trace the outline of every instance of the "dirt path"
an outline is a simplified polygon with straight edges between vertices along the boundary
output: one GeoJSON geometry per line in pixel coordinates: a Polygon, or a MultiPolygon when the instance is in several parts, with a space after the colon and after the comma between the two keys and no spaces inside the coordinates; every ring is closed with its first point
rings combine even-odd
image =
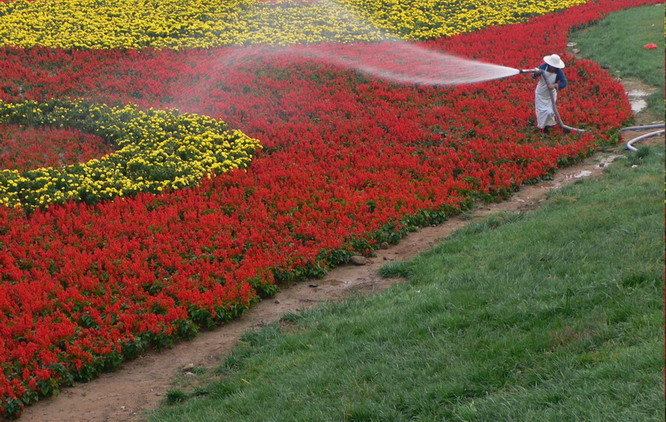
{"type": "MultiPolygon", "coordinates": [[[[240,318],[213,331],[200,333],[194,340],[181,343],[170,349],[148,354],[125,364],[118,372],[105,374],[91,382],[63,389],[59,396],[43,400],[25,410],[21,420],[25,422],[125,422],[142,420],[145,409],[155,408],[172,385],[173,380],[183,373],[183,367],[213,367],[218,365],[234,346],[243,332],[278,320],[285,313],[298,311],[324,301],[338,300],[354,293],[370,293],[380,291],[399,281],[394,279],[383,279],[378,274],[378,269],[387,262],[408,259],[430,248],[459,228],[493,213],[504,211],[520,212],[536,208],[544,199],[548,191],[583,178],[595,177],[601,174],[605,166],[619,157],[622,147],[618,147],[615,151],[598,154],[577,165],[558,171],[553,180],[533,185],[525,186],[509,200],[498,204],[482,205],[467,215],[465,219],[454,218],[439,226],[426,228],[411,234],[397,245],[378,251],[365,265],[340,267],[330,272],[324,279],[296,284],[280,291],[275,298],[262,301],[240,318]]],[[[629,134],[632,138],[638,134],[629,134]]]]}

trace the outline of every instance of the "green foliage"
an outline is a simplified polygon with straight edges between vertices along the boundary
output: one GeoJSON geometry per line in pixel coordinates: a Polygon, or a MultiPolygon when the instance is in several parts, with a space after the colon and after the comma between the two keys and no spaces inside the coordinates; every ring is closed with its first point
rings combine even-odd
{"type": "Polygon", "coordinates": [[[269,282],[262,277],[258,276],[248,280],[248,282],[255,290],[261,299],[274,297],[277,292],[278,287],[275,283],[269,282]]]}
{"type": "Polygon", "coordinates": [[[187,400],[188,397],[187,394],[180,390],[169,390],[166,395],[165,398],[166,403],[170,405],[183,402],[187,400]]]}
{"type": "Polygon", "coordinates": [[[652,150],[650,147],[644,146],[640,146],[637,151],[635,155],[637,159],[641,160],[647,157],[651,154],[652,154],[652,150]]]}
{"type": "Polygon", "coordinates": [[[523,214],[506,212],[501,212],[490,216],[481,222],[471,224],[456,232],[453,236],[464,236],[493,230],[504,225],[518,221],[523,218],[523,214]]]}
{"type": "Polygon", "coordinates": [[[408,278],[413,273],[410,264],[407,262],[401,261],[403,262],[394,262],[387,264],[380,268],[379,272],[382,277],[387,278],[397,277],[408,278]]]}
{"type": "Polygon", "coordinates": [[[10,398],[5,401],[3,412],[4,416],[10,420],[14,420],[18,418],[22,411],[23,405],[19,399],[10,398]]]}

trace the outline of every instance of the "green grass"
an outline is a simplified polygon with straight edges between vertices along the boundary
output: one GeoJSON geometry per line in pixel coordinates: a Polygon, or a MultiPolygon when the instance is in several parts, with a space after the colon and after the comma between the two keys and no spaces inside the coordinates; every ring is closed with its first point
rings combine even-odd
{"type": "Polygon", "coordinates": [[[581,55],[609,68],[610,73],[619,76],[623,79],[638,79],[651,86],[655,87],[659,91],[649,97],[647,112],[657,120],[663,121],[664,111],[664,3],[660,4],[629,9],[609,15],[605,19],[591,27],[571,34],[570,39],[577,43],[577,47],[581,50],[581,55]],[[652,50],[647,50],[642,47],[649,43],[655,43],[659,48],[652,50]]]}
{"type": "Polygon", "coordinates": [[[437,247],[412,261],[385,267],[384,274],[406,276],[410,280],[379,295],[322,306],[301,314],[289,314],[282,322],[244,335],[240,345],[220,368],[215,382],[188,395],[175,394],[173,402],[188,401],[159,409],[151,421],[499,421],[663,421],[663,145],[612,165],[602,180],[578,182],[552,194],[544,207],[527,215],[501,214],[465,228],[437,247]]]}

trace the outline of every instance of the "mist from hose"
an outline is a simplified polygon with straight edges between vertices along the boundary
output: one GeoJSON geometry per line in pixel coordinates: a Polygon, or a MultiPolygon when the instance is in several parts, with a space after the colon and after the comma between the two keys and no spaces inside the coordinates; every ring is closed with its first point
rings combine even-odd
{"type": "Polygon", "coordinates": [[[288,52],[337,66],[355,70],[369,76],[398,83],[435,86],[442,85],[453,85],[474,83],[503,78],[519,74],[517,69],[465,59],[445,54],[405,41],[389,41],[381,43],[337,45],[315,48],[308,46],[294,46],[288,52]]]}
{"type": "MultiPolygon", "coordinates": [[[[317,4],[329,10],[331,15],[341,19],[352,28],[366,28],[368,38],[375,41],[340,42],[333,39],[329,42],[283,46],[257,46],[240,48],[221,60],[221,67],[233,65],[233,63],[249,63],[255,60],[280,55],[310,59],[314,62],[321,62],[343,68],[356,71],[368,76],[398,83],[436,86],[475,83],[512,76],[520,73],[517,69],[460,58],[440,52],[400,38],[379,28],[348,5],[332,0],[316,0],[317,4]]],[[[271,29],[277,33],[285,28],[277,26],[271,29]]]]}
{"type": "Polygon", "coordinates": [[[367,76],[397,83],[434,86],[468,84],[504,78],[519,74],[518,69],[461,58],[441,53],[421,46],[415,43],[400,40],[369,43],[300,45],[281,47],[269,46],[241,48],[227,54],[220,64],[219,69],[230,68],[243,64],[259,63],[261,59],[274,57],[291,58],[303,58],[359,72],[367,76]]]}

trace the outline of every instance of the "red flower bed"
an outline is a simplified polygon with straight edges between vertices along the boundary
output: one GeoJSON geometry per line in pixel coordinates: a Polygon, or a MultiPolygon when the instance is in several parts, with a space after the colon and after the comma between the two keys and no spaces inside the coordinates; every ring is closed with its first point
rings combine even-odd
{"type": "Polygon", "coordinates": [[[100,137],[94,135],[82,133],[78,130],[51,128],[27,128],[14,125],[0,125],[0,169],[27,170],[42,167],[59,167],[100,157],[113,151],[113,146],[108,144],[100,137]]]}
{"type": "Polygon", "coordinates": [[[265,148],[246,171],[236,171],[206,180],[199,187],[158,195],[141,194],[93,206],[71,203],[26,215],[18,210],[0,209],[0,391],[6,414],[17,414],[21,406],[75,379],[86,380],[151,346],[161,346],[238,315],[260,296],[274,292],[276,282],[321,274],[327,267],[347,260],[352,250],[366,252],[382,241],[393,241],[414,226],[439,222],[479,198],[504,197],[521,184],[548,175],[560,162],[580,158],[601,143],[615,141],[609,135],[632,116],[624,90],[594,63],[564,55],[567,31],[617,9],[656,1],[605,1],[534,19],[526,24],[498,27],[450,39],[423,43],[427,47],[516,68],[535,67],[544,55],[556,52],[563,56],[570,85],[559,98],[560,114],[569,125],[591,129],[587,134],[542,136],[533,131],[533,81],[524,75],[498,81],[447,88],[393,85],[342,69],[291,56],[245,59],[248,50],[225,48],[203,51],[72,51],[0,49],[0,98],[8,100],[79,96],[110,104],[133,102],[146,107],[175,107],[220,118],[261,141],[265,148]]]}

